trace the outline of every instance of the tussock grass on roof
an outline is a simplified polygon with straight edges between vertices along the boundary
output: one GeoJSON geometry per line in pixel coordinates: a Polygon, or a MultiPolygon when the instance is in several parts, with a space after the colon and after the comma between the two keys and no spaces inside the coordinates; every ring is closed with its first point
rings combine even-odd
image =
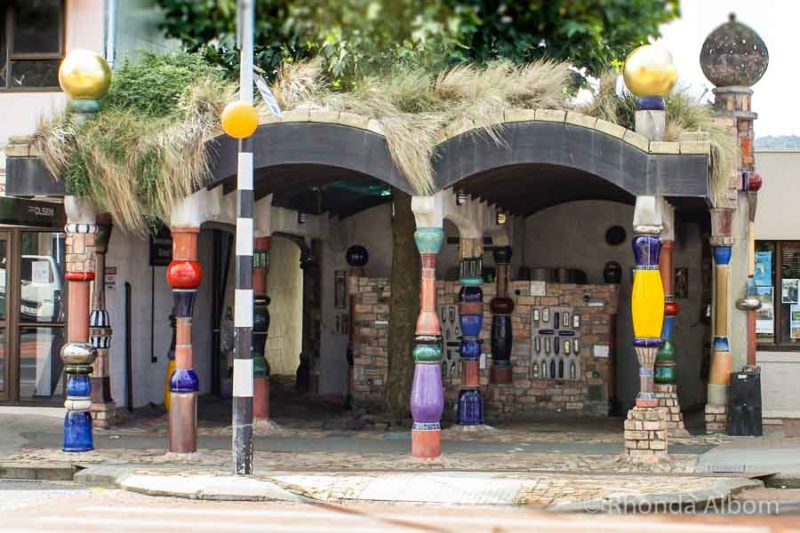
{"type": "MultiPolygon", "coordinates": [[[[65,115],[43,122],[34,139],[50,170],[76,195],[92,197],[100,209],[110,212],[119,226],[139,234],[149,230],[147,218],[167,219],[176,201],[204,184],[209,175],[205,142],[218,134],[220,110],[234,97],[235,86],[225,79],[223,71],[206,63],[200,56],[181,52],[166,55],[146,54],[137,63],[127,63],[115,72],[112,88],[97,117],[78,130],[65,115]]],[[[380,122],[392,157],[418,195],[432,192],[435,181],[431,164],[438,144],[450,136],[473,129],[501,144],[500,130],[504,112],[514,109],[573,109],[569,88],[570,73],[567,64],[544,60],[525,65],[497,62],[484,67],[460,66],[438,73],[407,66],[356,81],[348,91],[336,90],[325,78],[320,60],[284,65],[272,89],[284,110],[303,109],[353,112],[380,122]]],[[[722,190],[736,167],[736,140],[714,121],[710,109],[678,91],[667,100],[667,140],[676,140],[682,131],[706,131],[712,143],[712,170],[716,191],[722,190]]],[[[594,102],[577,110],[633,129],[634,97],[615,93],[615,73],[605,76],[594,102]]]]}
{"type": "Polygon", "coordinates": [[[219,115],[223,107],[233,97],[234,85],[226,81],[222,70],[209,65],[197,54],[175,53],[163,55],[145,54],[138,62],[128,62],[115,71],[111,91],[101,103],[101,110],[94,119],[78,128],[66,114],[43,122],[33,139],[50,171],[64,181],[68,189],[76,195],[91,197],[101,210],[110,212],[118,226],[142,235],[150,230],[149,218],[167,219],[176,201],[192,192],[204,182],[209,171],[205,143],[219,129],[219,115]]]}

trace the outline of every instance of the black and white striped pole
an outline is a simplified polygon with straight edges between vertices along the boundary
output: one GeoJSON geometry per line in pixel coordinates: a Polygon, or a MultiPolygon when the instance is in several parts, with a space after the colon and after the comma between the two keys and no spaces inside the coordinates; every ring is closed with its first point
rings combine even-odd
{"type": "Polygon", "coordinates": [[[239,100],[228,105],[222,113],[222,127],[227,134],[239,140],[236,223],[236,261],[234,331],[234,354],[232,420],[233,433],[232,437],[233,469],[235,475],[249,475],[253,473],[253,411],[254,369],[252,353],[253,299],[253,240],[254,236],[253,217],[253,154],[251,137],[258,125],[258,115],[253,103],[253,60],[254,0],[238,0],[238,15],[237,30],[240,52],[240,83],[239,100]]]}

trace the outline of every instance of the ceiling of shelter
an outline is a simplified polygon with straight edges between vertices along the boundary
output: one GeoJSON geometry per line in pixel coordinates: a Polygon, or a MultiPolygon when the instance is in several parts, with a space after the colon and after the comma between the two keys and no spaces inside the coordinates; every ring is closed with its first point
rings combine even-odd
{"type": "Polygon", "coordinates": [[[457,189],[485,200],[514,215],[528,216],[544,209],[566,202],[594,199],[620,202],[634,204],[635,197],[617,186],[598,176],[573,168],[544,164],[524,164],[495,168],[466,178],[457,185],[457,189]]]}
{"type": "MultiPolygon", "coordinates": [[[[326,212],[336,216],[348,216],[360,211],[391,200],[391,187],[381,181],[364,174],[347,169],[313,164],[294,164],[263,168],[256,171],[254,183],[254,193],[257,200],[269,194],[273,195],[272,205],[296,210],[309,214],[320,214],[326,212]]],[[[230,192],[236,184],[230,181],[225,184],[226,192],[230,192]]]]}

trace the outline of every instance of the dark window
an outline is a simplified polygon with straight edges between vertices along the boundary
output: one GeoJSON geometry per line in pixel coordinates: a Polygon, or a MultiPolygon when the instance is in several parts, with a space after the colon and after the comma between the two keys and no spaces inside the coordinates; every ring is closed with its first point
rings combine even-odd
{"type": "Polygon", "coordinates": [[[0,89],[58,89],[58,68],[63,55],[64,29],[64,0],[0,0],[0,89]]]}
{"type": "Polygon", "coordinates": [[[756,312],[756,329],[759,348],[780,347],[778,348],[800,347],[800,241],[756,241],[755,273],[754,277],[757,294],[763,306],[756,312]]]}

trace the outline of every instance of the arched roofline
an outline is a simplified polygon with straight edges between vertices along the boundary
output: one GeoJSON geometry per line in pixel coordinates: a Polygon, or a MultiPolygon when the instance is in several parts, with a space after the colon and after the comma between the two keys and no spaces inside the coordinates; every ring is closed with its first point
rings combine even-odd
{"type": "MultiPolygon", "coordinates": [[[[436,179],[434,192],[456,186],[464,179],[492,168],[517,164],[540,163],[576,168],[596,175],[635,195],[648,194],[709,199],[711,195],[709,180],[709,142],[703,141],[655,142],[615,124],[577,113],[558,110],[510,110],[498,116],[500,144],[473,129],[460,132],[437,145],[434,163],[436,179]]],[[[379,121],[348,113],[298,110],[285,113],[282,119],[264,120],[252,138],[256,172],[262,171],[258,179],[269,179],[269,168],[285,165],[301,164],[327,166],[348,170],[362,176],[370,176],[406,193],[415,194],[410,185],[393,161],[379,121]]],[[[7,191],[9,195],[24,196],[37,195],[60,196],[64,194],[63,183],[55,182],[34,151],[28,145],[11,145],[6,150],[8,161],[7,191]]],[[[236,174],[237,140],[221,135],[206,144],[210,153],[211,187],[221,184],[236,174]]]]}

